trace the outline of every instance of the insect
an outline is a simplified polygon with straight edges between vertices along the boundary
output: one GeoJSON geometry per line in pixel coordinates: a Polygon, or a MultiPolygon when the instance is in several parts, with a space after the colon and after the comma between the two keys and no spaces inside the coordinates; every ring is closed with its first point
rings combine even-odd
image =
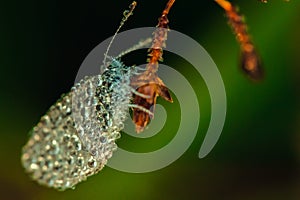
{"type": "MultiPolygon", "coordinates": [[[[72,188],[78,183],[101,170],[117,148],[115,142],[120,136],[120,131],[123,127],[123,123],[126,117],[126,110],[131,106],[130,101],[133,88],[130,87],[130,77],[137,72],[135,68],[126,66],[118,59],[107,56],[108,49],[104,59],[104,71],[102,75],[88,76],[83,79],[73,87],[70,92],[62,96],[48,111],[31,131],[31,136],[27,143],[23,148],[21,161],[26,171],[31,174],[32,178],[40,184],[62,190],[72,188]]],[[[124,12],[124,16],[116,33],[117,33],[136,7],[136,2],[132,2],[129,10],[124,12]]]]}
{"type": "Polygon", "coordinates": [[[241,49],[241,68],[247,76],[251,79],[255,81],[261,80],[264,76],[264,72],[262,67],[260,58],[257,52],[249,34],[248,35],[247,26],[246,24],[243,20],[243,16],[242,16],[238,13],[236,8],[229,2],[225,0],[214,0],[225,10],[228,20],[228,21],[233,30],[240,45],[241,49]]]}
{"type": "Polygon", "coordinates": [[[169,102],[173,102],[172,98],[167,87],[164,85],[163,81],[159,78],[157,74],[158,66],[158,61],[162,61],[162,56],[163,52],[162,48],[166,46],[165,41],[167,40],[168,22],[169,22],[167,16],[175,0],[169,0],[166,7],[163,11],[161,17],[157,20],[159,21],[157,26],[158,28],[154,33],[152,46],[149,50],[148,59],[148,63],[145,71],[134,79],[132,84],[137,87],[138,87],[137,92],[144,95],[135,95],[133,103],[142,107],[146,109],[133,108],[133,120],[136,126],[136,132],[138,133],[142,132],[153,116],[154,109],[156,102],[157,97],[160,96],[169,102]],[[151,113],[145,111],[151,110],[151,113]],[[149,98],[145,98],[146,95],[149,98]]]}

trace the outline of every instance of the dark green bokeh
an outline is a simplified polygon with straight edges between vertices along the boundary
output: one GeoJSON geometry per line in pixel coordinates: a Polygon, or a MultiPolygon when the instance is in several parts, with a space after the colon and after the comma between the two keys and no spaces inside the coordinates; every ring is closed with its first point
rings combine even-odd
{"type": "MultiPolygon", "coordinates": [[[[292,0],[288,3],[280,0],[274,0],[266,5],[257,1],[234,1],[246,17],[252,37],[262,57],[267,76],[262,83],[254,84],[245,78],[238,69],[239,47],[231,30],[226,23],[223,10],[212,1],[177,0],[169,16],[170,28],[180,31],[197,40],[210,54],[218,66],[226,88],[228,102],[226,123],[220,139],[211,153],[201,161],[197,155],[209,123],[210,113],[210,103],[208,91],[200,75],[195,74],[193,68],[183,61],[173,55],[166,53],[164,57],[166,63],[180,71],[190,81],[199,99],[201,112],[201,120],[198,135],[190,148],[181,158],[166,168],[146,174],[133,174],[120,172],[107,167],[100,173],[77,186],[75,190],[60,192],[40,186],[30,180],[20,165],[20,156],[21,148],[28,140],[28,132],[31,128],[55,101],[73,85],[77,70],[85,57],[96,45],[113,34],[119,23],[123,10],[128,7],[129,1],[87,1],[78,3],[54,1],[31,1],[3,3],[0,9],[0,19],[1,25],[0,80],[1,90],[0,107],[1,111],[0,170],[0,199],[161,199],[182,199],[186,198],[201,199],[300,199],[299,159],[300,155],[300,96],[299,92],[300,78],[299,56],[300,32],[300,1],[292,0]]],[[[159,135],[145,141],[124,135],[117,143],[122,147],[136,152],[153,150],[161,147],[173,139],[172,131],[177,128],[172,126],[172,120],[179,120],[175,117],[168,119],[168,125],[159,135]]],[[[140,1],[134,14],[125,25],[125,29],[155,25],[166,1],[140,1]]],[[[178,110],[176,102],[172,105],[159,100],[165,106],[171,116],[173,110],[178,110]]],[[[129,60],[133,65],[136,60],[129,60]]],[[[135,58],[133,53],[129,58],[135,58]]]]}

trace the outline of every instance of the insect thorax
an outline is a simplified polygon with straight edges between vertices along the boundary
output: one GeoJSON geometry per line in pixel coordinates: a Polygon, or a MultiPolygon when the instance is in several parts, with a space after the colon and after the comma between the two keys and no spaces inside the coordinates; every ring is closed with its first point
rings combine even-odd
{"type": "Polygon", "coordinates": [[[79,136],[87,150],[94,156],[99,159],[108,159],[102,153],[101,144],[107,139],[111,139],[114,141],[120,137],[120,130],[123,129],[124,124],[123,123],[126,118],[129,103],[131,98],[130,81],[131,71],[119,61],[113,59],[112,63],[107,68],[102,75],[84,78],[83,80],[72,89],[74,91],[73,98],[73,114],[75,121],[75,127],[79,134],[79,136]]]}

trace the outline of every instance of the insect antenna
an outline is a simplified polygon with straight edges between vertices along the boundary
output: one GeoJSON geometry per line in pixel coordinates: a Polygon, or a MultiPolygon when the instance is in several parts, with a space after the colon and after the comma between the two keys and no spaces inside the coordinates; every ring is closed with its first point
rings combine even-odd
{"type": "Polygon", "coordinates": [[[146,39],[140,41],[140,42],[133,46],[122,52],[117,56],[114,58],[118,59],[129,53],[138,49],[140,49],[144,47],[147,47],[150,43],[151,45],[152,39],[153,38],[148,38],[146,39]]]}
{"type": "Polygon", "coordinates": [[[133,16],[133,11],[135,8],[137,4],[136,0],[135,2],[134,0],[129,6],[129,10],[125,10],[123,13],[123,17],[118,28],[117,29],[110,42],[108,46],[104,55],[103,64],[104,67],[106,67],[109,65],[106,62],[107,56],[108,58],[108,53],[113,42],[116,36],[124,24],[128,19],[132,14],[133,16]]]}

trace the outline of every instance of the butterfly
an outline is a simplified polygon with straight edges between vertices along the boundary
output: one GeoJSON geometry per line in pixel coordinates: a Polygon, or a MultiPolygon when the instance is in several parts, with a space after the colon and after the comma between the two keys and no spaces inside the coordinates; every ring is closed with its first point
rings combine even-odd
{"type": "MultiPolygon", "coordinates": [[[[72,188],[78,183],[101,170],[117,148],[115,141],[120,137],[120,132],[123,128],[126,117],[127,110],[130,105],[130,101],[133,89],[130,85],[130,77],[134,75],[137,71],[134,67],[124,65],[119,59],[107,56],[108,50],[114,38],[114,36],[107,49],[103,63],[104,72],[100,75],[88,76],[81,80],[72,87],[71,91],[61,97],[48,111],[31,131],[29,140],[23,148],[21,161],[26,172],[31,174],[32,179],[43,185],[61,190],[72,188]]],[[[115,34],[115,36],[124,23],[132,13],[136,5],[136,1],[130,5],[130,9],[124,12],[124,16],[115,34]]]]}

